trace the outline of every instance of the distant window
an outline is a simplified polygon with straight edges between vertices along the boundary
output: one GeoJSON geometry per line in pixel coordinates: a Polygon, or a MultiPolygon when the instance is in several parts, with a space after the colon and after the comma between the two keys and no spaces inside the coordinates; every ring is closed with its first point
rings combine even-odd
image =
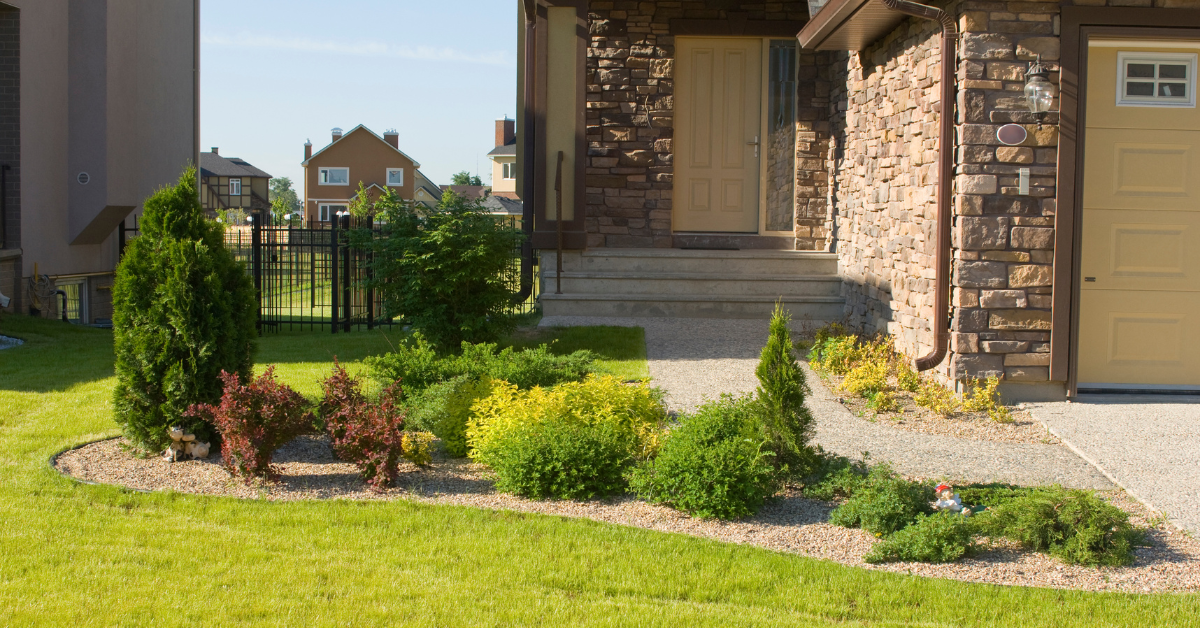
{"type": "Polygon", "coordinates": [[[386,180],[388,186],[404,186],[404,168],[388,168],[386,171],[386,180]]]}
{"type": "Polygon", "coordinates": [[[320,185],[340,185],[344,186],[349,184],[349,177],[348,168],[344,167],[332,167],[319,169],[318,181],[320,185]]]}
{"type": "Polygon", "coordinates": [[[325,204],[319,205],[318,220],[321,222],[328,222],[332,220],[332,217],[335,217],[338,212],[346,211],[347,205],[325,204]]]}
{"type": "Polygon", "coordinates": [[[235,178],[231,178],[229,181],[229,196],[239,196],[242,194],[241,189],[241,179],[235,178]]]}
{"type": "Polygon", "coordinates": [[[503,179],[509,180],[511,179],[515,179],[515,163],[503,163],[502,165],[503,179]]]}
{"type": "Polygon", "coordinates": [[[1196,104],[1195,88],[1196,84],[1197,54],[1190,53],[1129,52],[1118,52],[1118,65],[1119,75],[1117,101],[1117,106],[1166,107],[1194,108],[1196,104]]]}

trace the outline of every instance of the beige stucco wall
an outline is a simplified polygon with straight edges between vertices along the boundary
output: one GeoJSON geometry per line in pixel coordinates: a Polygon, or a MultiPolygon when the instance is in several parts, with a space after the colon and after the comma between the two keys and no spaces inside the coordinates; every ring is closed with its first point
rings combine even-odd
{"type": "Polygon", "coordinates": [[[70,0],[7,0],[21,11],[21,146],[22,162],[21,237],[23,276],[32,275],[35,262],[39,273],[57,275],[111,271],[117,262],[115,227],[159,186],[174,182],[183,168],[197,157],[196,130],[198,109],[195,90],[195,0],[89,0],[85,6],[70,0]],[[71,53],[71,7],[87,18],[102,14],[107,21],[103,37],[87,39],[89,48],[71,53]],[[87,171],[93,178],[86,187],[76,182],[77,171],[87,171]],[[71,69],[71,58],[88,60],[87,67],[71,69]],[[101,55],[103,72],[90,71],[99,64],[94,55],[101,55]]]}
{"type": "Polygon", "coordinates": [[[495,156],[490,159],[492,159],[492,178],[491,185],[493,194],[501,193],[516,194],[516,179],[505,179],[503,175],[503,163],[515,164],[516,156],[495,156]]]}

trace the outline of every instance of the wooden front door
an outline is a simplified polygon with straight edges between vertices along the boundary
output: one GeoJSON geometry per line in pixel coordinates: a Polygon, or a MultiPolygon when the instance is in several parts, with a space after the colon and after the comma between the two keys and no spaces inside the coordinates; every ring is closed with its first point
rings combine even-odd
{"type": "Polygon", "coordinates": [[[757,233],[759,224],[759,171],[762,40],[747,38],[702,38],[680,37],[676,39],[673,221],[674,231],[757,233]]]}
{"type": "Polygon", "coordinates": [[[1200,42],[1163,42],[1124,40],[1094,40],[1089,45],[1088,62],[1079,321],[1078,381],[1081,388],[1108,385],[1131,387],[1200,387],[1200,116],[1195,97],[1197,61],[1200,42]]]}

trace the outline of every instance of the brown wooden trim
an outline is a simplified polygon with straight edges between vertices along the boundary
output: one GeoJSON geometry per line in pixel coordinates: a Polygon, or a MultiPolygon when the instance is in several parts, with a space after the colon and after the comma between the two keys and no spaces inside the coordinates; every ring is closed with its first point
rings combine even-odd
{"type": "MultiPolygon", "coordinates": [[[[544,230],[535,232],[532,238],[533,247],[536,249],[546,249],[553,250],[557,248],[557,236],[555,231],[552,229],[548,231],[544,230]]],[[[587,238],[586,232],[580,231],[570,231],[564,230],[563,235],[563,246],[564,250],[580,250],[586,248],[587,238]]],[[[569,221],[564,221],[564,227],[572,223],[569,221]]],[[[554,221],[548,221],[552,227],[554,221]]]]}
{"type": "Polygon", "coordinates": [[[674,18],[669,21],[670,33],[675,36],[743,36],[793,38],[806,25],[808,21],[774,20],[749,20],[745,12],[727,12],[727,19],[696,19],[674,18]]]}
{"type": "Polygon", "coordinates": [[[1060,133],[1058,154],[1052,318],[1050,380],[1066,382],[1068,396],[1075,396],[1077,387],[1079,299],[1078,281],[1081,256],[1083,164],[1085,146],[1087,42],[1091,35],[1166,38],[1200,38],[1200,11],[1187,9],[1064,6],[1062,10],[1060,96],[1060,133]]]}

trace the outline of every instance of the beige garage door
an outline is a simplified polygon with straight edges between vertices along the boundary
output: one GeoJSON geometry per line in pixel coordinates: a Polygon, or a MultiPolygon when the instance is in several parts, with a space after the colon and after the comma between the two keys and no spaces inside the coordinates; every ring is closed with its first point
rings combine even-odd
{"type": "Polygon", "coordinates": [[[1199,42],[1094,40],[1089,43],[1082,232],[1078,381],[1081,388],[1101,386],[1164,387],[1200,387],[1200,124],[1195,94],[1199,42]]]}
{"type": "Polygon", "coordinates": [[[676,231],[729,232],[757,232],[759,217],[759,161],[762,40],[745,38],[701,38],[679,37],[677,41],[675,76],[675,157],[673,226],[676,231]]]}

